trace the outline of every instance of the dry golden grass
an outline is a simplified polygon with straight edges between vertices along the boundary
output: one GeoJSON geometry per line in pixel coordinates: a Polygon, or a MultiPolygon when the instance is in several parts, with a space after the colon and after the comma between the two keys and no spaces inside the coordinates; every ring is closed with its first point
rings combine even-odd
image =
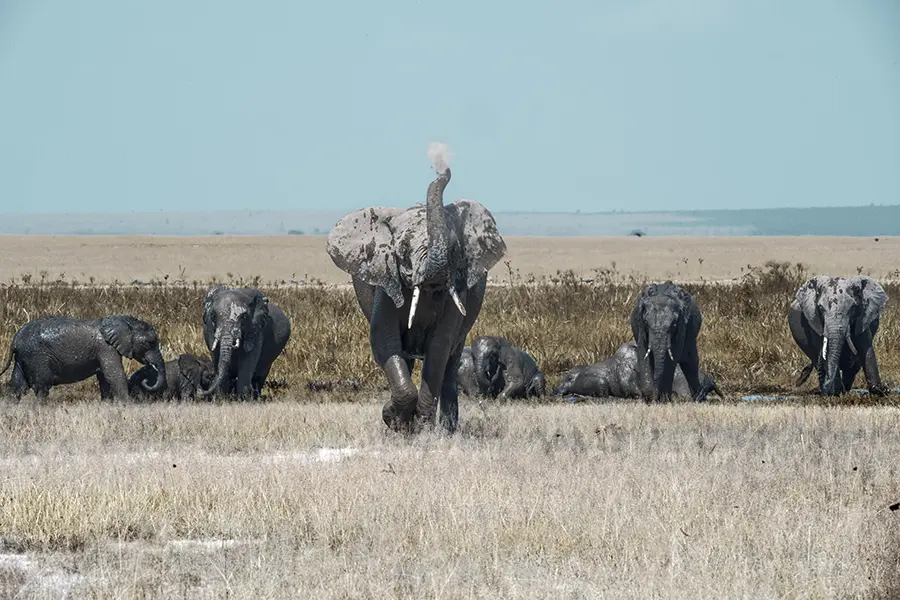
{"type": "MultiPolygon", "coordinates": [[[[290,316],[294,330],[286,351],[273,365],[269,403],[100,403],[95,381],[54,389],[48,404],[0,400],[0,598],[891,598],[900,595],[900,514],[886,507],[899,500],[900,412],[895,395],[880,400],[854,395],[828,402],[812,396],[777,405],[733,401],[734,393],[787,391],[806,360],[792,342],[786,323],[786,308],[798,285],[813,272],[852,274],[869,271],[883,280],[890,297],[876,345],[884,381],[895,386],[900,372],[900,287],[886,258],[860,250],[867,243],[887,249],[886,240],[824,242],[831,254],[824,256],[822,239],[804,241],[815,250],[807,272],[790,262],[761,266],[771,251],[773,259],[806,260],[799,247],[766,249],[763,242],[737,260],[703,240],[672,240],[680,252],[709,252],[677,280],[738,278],[731,286],[687,284],[703,312],[700,360],[733,399],[657,406],[629,402],[587,405],[556,404],[549,400],[504,406],[462,399],[460,431],[455,436],[387,434],[380,419],[383,377],[371,358],[366,325],[351,290],[279,285],[292,261],[284,246],[322,243],[322,238],[203,238],[224,245],[231,283],[257,283],[290,316]],[[306,392],[308,380],[361,379],[365,391],[352,395],[306,392]],[[849,262],[840,269],[814,266],[832,258],[849,262]],[[253,264],[266,256],[278,256],[281,266],[253,264]]],[[[644,278],[634,265],[665,269],[665,241],[648,238],[601,241],[611,248],[622,244],[646,244],[640,257],[613,270],[567,264],[575,270],[560,275],[537,264],[541,246],[511,243],[511,263],[491,273],[507,284],[491,288],[471,336],[499,333],[534,354],[552,384],[573,364],[600,360],[630,337],[627,317],[644,278]]],[[[78,238],[50,242],[49,259],[0,251],[0,273],[21,275],[19,264],[71,264],[110,266],[108,272],[68,269],[63,281],[51,268],[42,285],[38,268],[29,282],[0,286],[0,355],[4,359],[14,330],[43,313],[87,317],[127,312],[156,324],[167,359],[181,352],[207,353],[201,335],[201,307],[206,284],[81,287],[91,275],[97,280],[162,279],[161,273],[121,276],[116,273],[149,268],[134,249],[134,238],[113,258],[97,238],[85,242],[89,250],[59,250],[78,238]]],[[[228,278],[228,272],[202,270],[224,262],[209,245],[190,249],[186,279],[228,278]]],[[[154,258],[176,260],[184,240],[149,239],[154,258]]]]}
{"type": "Polygon", "coordinates": [[[609,404],[605,405],[533,406],[462,403],[462,430],[452,438],[434,434],[407,437],[384,433],[375,402],[285,402],[262,404],[115,405],[87,402],[69,406],[3,406],[0,415],[1,464],[0,534],[10,554],[0,558],[0,595],[28,598],[126,598],[409,598],[648,598],[888,598],[900,593],[900,515],[887,509],[897,496],[900,413],[896,408],[609,404]]]}
{"type": "MultiPolygon", "coordinates": [[[[317,279],[330,284],[348,283],[349,277],[334,266],[325,251],[326,236],[0,236],[0,282],[27,275],[38,281],[43,271],[50,280],[65,274],[64,279],[88,283],[92,277],[102,283],[162,280],[167,274],[170,280],[202,281],[257,277],[270,282],[317,279]]],[[[814,273],[854,274],[860,266],[879,279],[897,275],[900,237],[862,238],[836,237],[614,237],[576,238],[507,236],[508,253],[505,259],[524,277],[540,277],[571,269],[578,276],[591,277],[595,269],[615,268],[621,274],[640,278],[720,281],[740,276],[748,265],[762,265],[768,260],[802,262],[814,273]]],[[[507,277],[502,264],[490,273],[495,282],[507,277]]]]}

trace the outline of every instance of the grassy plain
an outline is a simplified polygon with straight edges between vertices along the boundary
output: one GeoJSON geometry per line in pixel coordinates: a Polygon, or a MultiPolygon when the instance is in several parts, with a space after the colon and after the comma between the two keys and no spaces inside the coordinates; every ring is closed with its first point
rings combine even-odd
{"type": "Polygon", "coordinates": [[[501,334],[533,353],[553,385],[567,367],[605,357],[630,336],[626,318],[644,277],[665,277],[659,257],[689,254],[683,281],[736,279],[731,285],[687,284],[702,310],[701,363],[729,396],[725,401],[661,406],[616,402],[576,405],[546,401],[506,405],[463,398],[460,434],[406,437],[385,432],[380,420],[383,379],[370,357],[366,326],[349,289],[266,285],[288,277],[253,268],[239,248],[277,257],[286,272],[295,254],[327,281],[328,257],[307,238],[208,238],[183,264],[188,285],[80,287],[91,275],[99,282],[139,280],[114,274],[148,268],[139,244],[150,244],[161,257],[184,241],[132,240],[115,252],[94,247],[76,252],[79,237],[9,247],[1,269],[18,283],[0,288],[0,354],[18,326],[37,315],[62,312],[85,317],[126,311],[156,324],[168,358],[184,351],[203,353],[200,311],[206,274],[236,278],[260,274],[264,291],[293,319],[292,342],[275,364],[267,401],[258,403],[100,404],[93,381],[54,390],[48,404],[0,402],[0,598],[296,597],[327,598],[580,598],[613,597],[893,598],[900,594],[900,512],[887,508],[899,499],[900,412],[896,395],[878,401],[854,395],[826,403],[812,394],[780,403],[741,403],[735,395],[748,392],[794,392],[792,381],[804,363],[786,328],[785,309],[799,283],[813,272],[871,273],[884,281],[890,298],[876,345],[885,382],[896,386],[900,372],[899,284],[892,278],[887,241],[805,239],[804,255],[797,241],[768,247],[752,238],[734,239],[735,250],[715,240],[669,240],[677,252],[646,238],[595,242],[605,244],[658,244],[610,270],[605,258],[594,266],[589,244],[567,250],[510,240],[510,264],[494,270],[495,280],[473,334],[501,334]],[[311,379],[359,379],[364,389],[357,393],[311,393],[305,387],[311,379]],[[27,285],[9,268],[10,254],[17,265],[81,264],[83,271],[35,273],[27,285]],[[587,268],[571,273],[542,272],[541,257],[568,254],[587,268]],[[840,270],[814,267],[830,257],[847,264],[840,270]],[[810,257],[808,272],[794,264],[810,257]]]}

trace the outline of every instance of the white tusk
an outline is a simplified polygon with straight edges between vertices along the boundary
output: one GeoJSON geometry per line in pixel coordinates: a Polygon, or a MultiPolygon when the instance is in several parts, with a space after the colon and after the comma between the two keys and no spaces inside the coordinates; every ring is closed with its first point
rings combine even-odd
{"type": "Polygon", "coordinates": [[[854,355],[858,355],[857,349],[855,347],[850,336],[848,334],[847,338],[847,342],[849,346],[850,349],[854,355]]]}
{"type": "Polygon", "coordinates": [[[651,351],[650,348],[648,348],[644,356],[644,359],[647,359],[649,356],[651,351]]]}
{"type": "Polygon", "coordinates": [[[419,298],[420,292],[419,286],[416,286],[413,291],[409,315],[408,324],[408,329],[411,329],[413,322],[419,298]]]}
{"type": "Polygon", "coordinates": [[[466,317],[466,311],[455,289],[451,286],[449,289],[450,294],[456,306],[462,315],[466,317]]]}
{"type": "Polygon", "coordinates": [[[826,336],[823,339],[822,354],[822,358],[825,359],[826,357],[828,340],[826,336]]]}
{"type": "Polygon", "coordinates": [[[668,355],[670,359],[674,362],[674,358],[672,353],[671,348],[668,348],[668,355]]]}
{"type": "Polygon", "coordinates": [[[240,346],[241,340],[239,337],[235,339],[234,347],[237,348],[241,347],[240,346]]]}
{"type": "Polygon", "coordinates": [[[211,349],[211,351],[215,351],[219,343],[220,331],[218,330],[217,329],[214,335],[214,340],[211,349]]]}

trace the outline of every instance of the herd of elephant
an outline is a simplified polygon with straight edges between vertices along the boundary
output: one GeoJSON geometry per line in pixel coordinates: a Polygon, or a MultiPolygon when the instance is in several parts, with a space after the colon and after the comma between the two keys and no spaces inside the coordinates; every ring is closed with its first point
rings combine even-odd
{"type": "MultiPolygon", "coordinates": [[[[545,379],[532,356],[499,336],[480,336],[467,347],[465,341],[479,314],[487,288],[487,273],[506,254],[506,245],[489,210],[477,202],[462,199],[445,206],[442,195],[451,178],[446,145],[433,143],[428,152],[437,175],[427,188],[425,203],[408,208],[368,207],[347,214],[330,231],[325,249],[336,266],[350,275],[358,304],[368,323],[371,354],[386,376],[390,397],[382,408],[382,420],[390,428],[411,430],[432,426],[436,419],[450,433],[458,427],[458,392],[506,399],[546,395],[545,379]],[[422,362],[420,386],[410,377],[417,360],[422,362]]],[[[28,322],[14,336],[3,373],[13,364],[10,386],[18,398],[28,388],[45,397],[52,386],[97,377],[102,398],[147,394],[187,397],[221,394],[258,397],[271,367],[290,339],[289,319],[256,288],[210,287],[203,307],[204,337],[212,359],[185,354],[164,364],[153,326],[127,314],[86,321],[58,315],[28,322]],[[121,357],[136,359],[147,366],[126,380],[121,357]]],[[[609,397],[632,397],[665,402],[675,395],[700,401],[719,388],[700,368],[697,340],[702,321],[701,311],[690,294],[679,285],[668,281],[648,284],[637,299],[630,320],[633,339],[624,342],[612,356],[596,364],[576,366],[567,372],[552,394],[609,397]]],[[[862,368],[871,393],[884,395],[873,344],[887,296],[880,284],[864,275],[850,278],[818,276],[801,286],[787,313],[792,337],[810,360],[797,382],[800,386],[815,368],[822,394],[835,395],[848,391],[862,368]]]]}
{"type": "Polygon", "coordinates": [[[231,288],[218,284],[209,288],[204,299],[203,312],[204,338],[211,358],[182,353],[177,359],[163,362],[159,337],[153,325],[131,315],[112,315],[93,320],[84,320],[62,315],[46,316],[27,322],[13,335],[8,356],[0,376],[13,366],[9,384],[10,391],[17,399],[30,389],[39,397],[46,398],[53,386],[78,382],[96,376],[103,399],[139,397],[182,399],[215,395],[235,395],[242,398],[259,396],[274,361],[282,352],[290,338],[291,327],[288,317],[256,288],[231,288]],[[145,364],[128,379],[122,363],[123,356],[145,364]]]}

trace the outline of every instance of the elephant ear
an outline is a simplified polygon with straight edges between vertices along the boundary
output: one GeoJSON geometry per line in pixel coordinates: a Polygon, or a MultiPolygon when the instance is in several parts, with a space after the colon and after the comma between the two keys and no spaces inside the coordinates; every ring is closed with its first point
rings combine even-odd
{"type": "Polygon", "coordinates": [[[119,354],[128,358],[133,358],[133,332],[128,322],[124,319],[113,317],[108,317],[101,320],[99,329],[105,341],[115,348],[119,354]]]}
{"type": "Polygon", "coordinates": [[[815,332],[819,335],[823,335],[824,328],[824,324],[817,310],[817,303],[821,290],[830,282],[832,278],[827,276],[818,276],[809,280],[798,289],[795,296],[801,310],[805,318],[815,332]]]}
{"type": "Polygon", "coordinates": [[[496,223],[490,211],[478,202],[463,199],[444,206],[448,213],[462,229],[458,233],[463,246],[466,257],[466,286],[471,289],[505,254],[507,249],[504,241],[497,228],[496,223]]]}
{"type": "Polygon", "coordinates": [[[638,299],[633,309],[630,319],[630,325],[638,353],[646,351],[649,342],[646,328],[643,322],[643,314],[645,306],[645,299],[650,288],[647,288],[638,299]]]}
{"type": "Polygon", "coordinates": [[[888,297],[882,286],[869,277],[863,276],[856,276],[848,279],[848,288],[853,289],[856,294],[861,300],[862,313],[856,321],[856,334],[861,333],[870,327],[875,320],[879,318],[880,314],[886,306],[888,297]]]}
{"type": "Polygon", "coordinates": [[[402,306],[404,301],[396,257],[394,250],[393,232],[390,225],[391,218],[403,212],[403,209],[388,207],[370,207],[350,213],[337,222],[329,234],[326,246],[326,250],[336,266],[356,279],[385,290],[398,308],[402,306]]]}
{"type": "Polygon", "coordinates": [[[262,334],[263,329],[265,328],[269,319],[268,298],[258,291],[256,291],[249,307],[252,323],[252,330],[253,334],[246,339],[246,350],[252,350],[262,334]]]}
{"type": "Polygon", "coordinates": [[[208,288],[207,292],[204,299],[203,312],[204,321],[207,320],[211,313],[213,300],[216,294],[220,291],[226,289],[226,286],[222,284],[214,284],[208,288]]]}

